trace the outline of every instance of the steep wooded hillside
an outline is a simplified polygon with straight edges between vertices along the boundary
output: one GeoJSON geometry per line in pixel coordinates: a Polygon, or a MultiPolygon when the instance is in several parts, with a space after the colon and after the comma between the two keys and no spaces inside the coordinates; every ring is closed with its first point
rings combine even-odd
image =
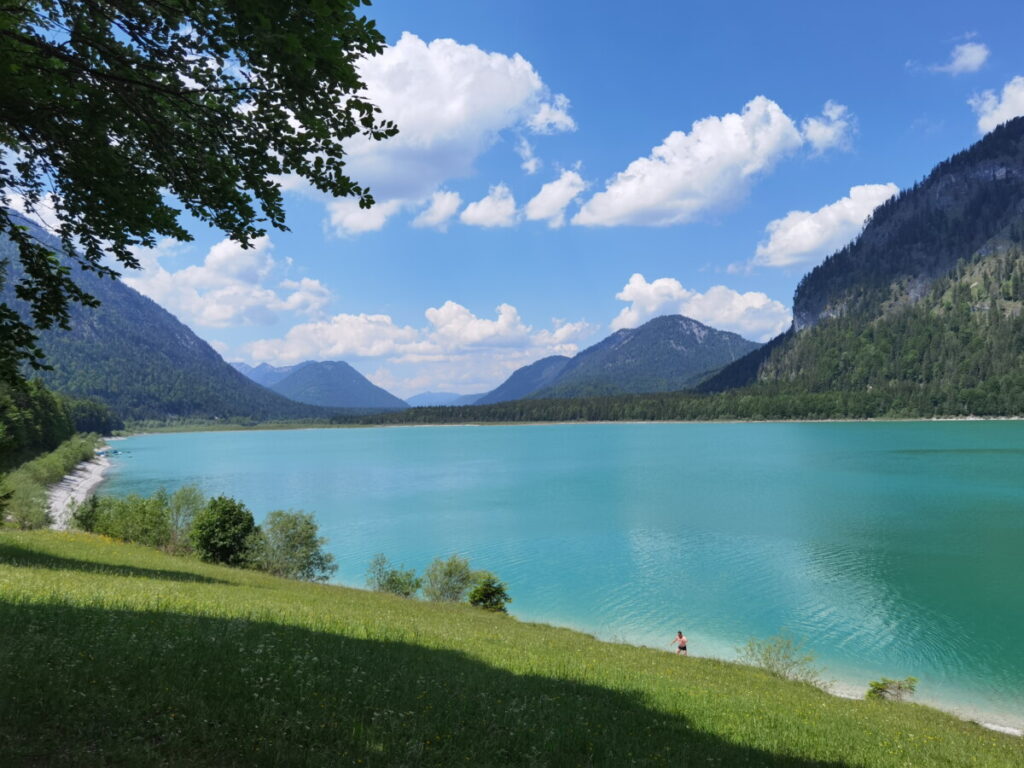
{"type": "MultiPolygon", "coordinates": [[[[101,305],[94,309],[76,306],[72,313],[71,330],[53,329],[40,333],[40,344],[52,369],[39,374],[47,386],[57,392],[77,398],[95,398],[109,405],[120,418],[137,420],[196,419],[250,419],[255,420],[329,418],[332,412],[289,400],[250,381],[224,361],[218,353],[166,310],[121,282],[74,269],[74,280],[86,291],[100,300],[101,305]]],[[[10,285],[19,279],[19,264],[9,240],[0,237],[0,262],[8,258],[8,279],[0,297],[27,317],[26,306],[14,297],[10,285]]],[[[37,238],[60,253],[59,242],[40,229],[29,224],[37,238]]]]}

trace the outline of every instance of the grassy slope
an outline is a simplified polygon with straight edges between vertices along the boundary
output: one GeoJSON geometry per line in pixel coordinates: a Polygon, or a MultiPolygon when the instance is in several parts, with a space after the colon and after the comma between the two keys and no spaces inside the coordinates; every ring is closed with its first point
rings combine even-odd
{"type": "Polygon", "coordinates": [[[254,573],[215,567],[84,534],[0,531],[0,750],[4,765],[501,765],[505,764],[731,766],[1019,766],[1024,764],[1024,740],[994,733],[928,708],[837,699],[808,686],[778,680],[752,668],[599,641],[569,630],[523,623],[465,606],[438,606],[354,590],[285,581],[254,573]]]}

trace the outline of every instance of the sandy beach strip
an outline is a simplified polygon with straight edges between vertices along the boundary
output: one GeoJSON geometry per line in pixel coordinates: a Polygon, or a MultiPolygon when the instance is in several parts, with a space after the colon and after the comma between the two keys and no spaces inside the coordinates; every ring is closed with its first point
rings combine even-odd
{"type": "Polygon", "coordinates": [[[81,505],[103,480],[105,473],[112,463],[104,455],[79,464],[59,482],[48,489],[48,504],[52,520],[51,528],[58,530],[67,530],[70,526],[73,502],[81,505]]]}

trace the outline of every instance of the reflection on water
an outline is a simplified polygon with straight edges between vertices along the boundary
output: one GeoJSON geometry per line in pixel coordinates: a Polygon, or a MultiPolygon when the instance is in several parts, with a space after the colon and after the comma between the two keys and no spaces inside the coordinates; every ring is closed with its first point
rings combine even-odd
{"type": "Polygon", "coordinates": [[[562,623],[612,638],[665,647],[678,628],[688,633],[694,653],[730,657],[746,639],[788,631],[806,641],[832,676],[860,687],[879,676],[920,678],[920,699],[964,702],[1011,723],[1024,721],[1024,668],[1018,652],[1024,631],[1024,471],[1024,423],[877,424],[631,424],[184,434],[134,437],[121,445],[131,451],[108,484],[111,493],[146,492],[198,480],[207,493],[229,493],[245,500],[259,517],[278,507],[315,511],[341,565],[340,580],[359,585],[372,554],[384,552],[395,561],[421,570],[435,556],[462,551],[478,566],[497,571],[512,587],[514,613],[522,618],[562,623]]]}

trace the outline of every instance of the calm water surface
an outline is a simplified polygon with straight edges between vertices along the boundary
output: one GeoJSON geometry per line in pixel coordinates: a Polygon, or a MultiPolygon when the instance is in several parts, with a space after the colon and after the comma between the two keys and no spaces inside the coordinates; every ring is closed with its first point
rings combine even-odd
{"type": "Polygon", "coordinates": [[[315,430],[171,434],[132,437],[115,445],[124,451],[103,491],[121,495],[196,482],[207,494],[227,494],[244,500],[259,519],[274,508],[314,511],[340,565],[338,581],[361,586],[367,564],[376,552],[421,571],[435,556],[458,552],[509,582],[515,616],[577,627],[605,638],[666,647],[678,628],[687,633],[692,653],[731,658],[738,643],[787,631],[804,639],[831,677],[862,692],[877,677],[919,677],[919,699],[1012,725],[1024,725],[1024,422],[948,422],[932,423],[714,424],[618,424],[315,430]]]}

